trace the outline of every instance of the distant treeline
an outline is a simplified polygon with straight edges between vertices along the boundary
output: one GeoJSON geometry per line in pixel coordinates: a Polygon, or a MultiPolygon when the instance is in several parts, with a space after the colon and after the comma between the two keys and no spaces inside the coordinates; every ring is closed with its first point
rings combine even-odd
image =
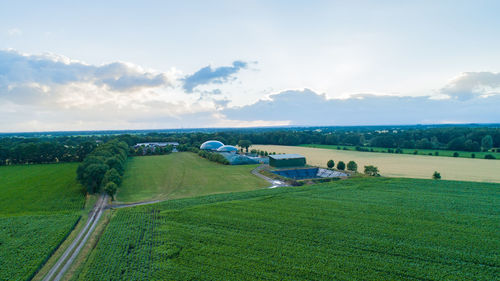
{"type": "Polygon", "coordinates": [[[343,145],[365,147],[378,147],[394,149],[400,148],[413,149],[428,149],[479,152],[493,149],[498,152],[500,148],[500,127],[481,127],[471,126],[418,128],[420,127],[359,127],[337,128],[329,127],[313,129],[302,128],[295,130],[289,128],[283,129],[245,129],[228,131],[198,132],[151,132],[144,134],[103,135],[75,136],[28,138],[24,137],[0,137],[0,165],[61,162],[82,161],[98,144],[107,142],[113,139],[125,142],[129,147],[128,154],[137,156],[141,152],[136,150],[131,146],[143,142],[179,142],[178,151],[186,151],[193,147],[198,147],[205,141],[213,139],[221,141],[225,144],[236,145],[242,140],[248,140],[254,144],[293,145],[308,144],[343,145]]]}

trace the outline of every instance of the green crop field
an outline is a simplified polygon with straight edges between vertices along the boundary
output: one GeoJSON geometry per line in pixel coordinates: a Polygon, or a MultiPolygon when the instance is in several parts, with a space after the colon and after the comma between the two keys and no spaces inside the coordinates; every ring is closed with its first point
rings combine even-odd
{"type": "MultiPolygon", "coordinates": [[[[453,157],[453,155],[456,151],[458,153],[458,157],[465,158],[473,158],[484,159],[485,155],[494,155],[495,159],[500,160],[500,152],[479,152],[457,151],[449,150],[427,149],[405,149],[401,149],[402,154],[422,155],[431,156],[436,156],[453,157]]],[[[305,147],[320,148],[342,150],[349,150],[356,151],[356,146],[334,145],[310,144],[304,144],[298,146],[305,147]]],[[[387,153],[389,148],[374,147],[362,147],[365,149],[374,150],[369,152],[374,152],[387,153]]],[[[391,150],[396,150],[395,148],[391,150]]]]}
{"type": "Polygon", "coordinates": [[[29,280],[35,275],[37,271],[56,249],[73,228],[80,218],[80,211],[83,207],[85,200],[82,187],[75,180],[77,163],[70,164],[56,164],[34,165],[6,166],[0,166],[0,280],[29,280]]]}
{"type": "Polygon", "coordinates": [[[249,165],[231,166],[223,165],[206,160],[193,153],[184,152],[160,156],[153,156],[135,157],[129,158],[126,169],[122,185],[119,189],[117,196],[117,201],[126,202],[135,202],[148,200],[181,198],[219,193],[238,191],[246,191],[266,187],[269,183],[251,174],[251,170],[255,168],[255,165],[249,165]]]}
{"type": "Polygon", "coordinates": [[[500,275],[500,234],[498,230],[500,218],[500,185],[496,184],[409,179],[369,178],[359,178],[303,187],[270,189],[175,200],[144,206],[116,210],[102,237],[75,279],[84,280],[346,280],[497,280],[500,275]]]}

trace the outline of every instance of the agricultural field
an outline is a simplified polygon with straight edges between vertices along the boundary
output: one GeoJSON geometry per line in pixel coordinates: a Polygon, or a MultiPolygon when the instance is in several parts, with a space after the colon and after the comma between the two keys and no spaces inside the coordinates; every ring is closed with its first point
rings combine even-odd
{"type": "MultiPolygon", "coordinates": [[[[425,149],[408,149],[404,148],[400,150],[402,154],[410,154],[415,155],[415,151],[417,152],[416,155],[436,156],[453,157],[454,153],[458,153],[458,157],[467,158],[473,158],[484,159],[486,155],[494,155],[495,159],[500,160],[500,152],[477,152],[459,151],[447,150],[425,149]]],[[[356,151],[356,146],[336,145],[309,144],[308,144],[298,145],[304,147],[320,148],[342,150],[349,150],[356,151]]],[[[387,153],[389,148],[375,147],[362,147],[365,149],[372,149],[374,150],[369,152],[374,152],[387,153]]],[[[391,150],[395,150],[394,148],[391,150]]]]}
{"type": "Polygon", "coordinates": [[[166,201],[156,204],[115,210],[112,219],[96,247],[75,278],[80,280],[359,280],[497,280],[500,273],[500,234],[497,229],[500,218],[500,188],[499,184],[388,178],[356,178],[306,187],[269,189],[166,201]]]}
{"type": "Polygon", "coordinates": [[[69,164],[55,164],[4,166],[0,167],[0,229],[0,280],[30,280],[75,226],[79,220],[85,201],[83,189],[75,180],[76,163],[69,164]]]}
{"type": "Polygon", "coordinates": [[[441,157],[416,155],[385,153],[375,153],[344,150],[328,149],[293,146],[261,145],[253,145],[251,149],[256,149],[279,153],[297,153],[306,156],[307,164],[325,167],[328,160],[332,159],[336,163],[343,160],[346,164],[350,159],[358,163],[358,169],[362,172],[364,165],[374,165],[378,167],[382,176],[395,177],[425,178],[430,179],[434,171],[440,172],[443,179],[450,180],[472,181],[483,182],[493,182],[500,183],[500,161],[494,160],[441,157]]]}
{"type": "Polygon", "coordinates": [[[184,152],[182,153],[173,153],[168,155],[156,156],[130,157],[127,163],[126,170],[121,187],[119,189],[116,199],[121,202],[135,202],[162,199],[171,199],[204,195],[218,193],[253,190],[269,186],[267,182],[250,173],[257,165],[226,166],[203,159],[194,153],[184,152]]]}

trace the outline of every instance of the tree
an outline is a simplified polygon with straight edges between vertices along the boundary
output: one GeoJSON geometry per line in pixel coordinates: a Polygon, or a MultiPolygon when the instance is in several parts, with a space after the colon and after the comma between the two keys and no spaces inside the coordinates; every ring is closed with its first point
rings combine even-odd
{"type": "Polygon", "coordinates": [[[459,157],[459,153],[458,152],[454,152],[453,155],[453,157],[459,157]]]}
{"type": "Polygon", "coordinates": [[[346,165],[343,161],[339,161],[337,165],[337,169],[341,170],[345,170],[346,166],[346,165]]]}
{"type": "Polygon", "coordinates": [[[100,186],[106,172],[109,168],[107,165],[103,164],[91,164],[85,169],[84,174],[84,185],[86,186],[89,193],[93,193],[97,192],[100,186]]]}
{"type": "Polygon", "coordinates": [[[432,178],[436,180],[442,179],[441,178],[441,176],[439,172],[435,171],[433,174],[432,178]]]}
{"type": "Polygon", "coordinates": [[[493,147],[493,139],[491,135],[487,135],[481,139],[481,145],[484,151],[487,151],[493,147]]]}
{"type": "Polygon", "coordinates": [[[109,182],[105,185],[104,190],[110,197],[111,195],[112,200],[114,200],[114,196],[116,193],[117,189],[117,185],[113,182],[109,182]]]}
{"type": "Polygon", "coordinates": [[[329,160],[328,162],[327,160],[327,167],[331,169],[332,168],[336,165],[335,164],[333,160],[329,160]]]}
{"type": "Polygon", "coordinates": [[[105,174],[102,181],[102,185],[107,185],[107,183],[112,182],[113,182],[117,185],[120,185],[122,181],[120,174],[118,173],[116,169],[112,168],[105,173],[105,174]]]}
{"type": "Polygon", "coordinates": [[[379,171],[377,167],[372,165],[367,165],[369,166],[364,166],[364,173],[370,176],[379,176],[379,171]]]}
{"type": "Polygon", "coordinates": [[[358,167],[356,162],[354,161],[349,161],[347,165],[347,170],[356,172],[358,167]]]}
{"type": "Polygon", "coordinates": [[[245,149],[248,154],[248,150],[249,148],[252,144],[253,143],[249,140],[241,140],[238,142],[238,146],[242,147],[240,148],[245,148],[245,149]]]}

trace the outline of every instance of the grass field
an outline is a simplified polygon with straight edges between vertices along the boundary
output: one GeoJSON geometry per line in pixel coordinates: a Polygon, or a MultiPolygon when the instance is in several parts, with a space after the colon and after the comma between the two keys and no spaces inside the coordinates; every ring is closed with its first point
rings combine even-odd
{"type": "Polygon", "coordinates": [[[358,168],[362,173],[364,165],[374,165],[378,167],[382,175],[392,177],[431,178],[434,171],[440,172],[443,179],[450,180],[475,181],[484,182],[500,182],[500,161],[494,160],[442,157],[415,155],[384,153],[377,153],[315,148],[295,146],[255,145],[251,147],[256,149],[279,153],[298,153],[306,156],[307,164],[325,167],[328,160],[332,159],[336,163],[343,160],[346,164],[350,159],[358,163],[358,168]]]}
{"type": "Polygon", "coordinates": [[[30,280],[52,253],[70,232],[80,218],[80,211],[83,207],[85,200],[82,187],[75,180],[77,163],[70,164],[56,164],[34,165],[6,166],[0,166],[0,280],[30,280]]]}
{"type": "MultiPolygon", "coordinates": [[[[425,149],[401,149],[403,154],[410,154],[415,155],[414,152],[417,151],[417,155],[426,155],[437,156],[452,157],[455,152],[457,152],[461,158],[473,158],[484,159],[485,155],[489,154],[494,156],[496,160],[500,160],[500,153],[496,152],[477,152],[457,151],[447,150],[425,149]],[[438,155],[434,155],[437,151],[438,155]],[[474,157],[471,156],[474,154],[474,157]]],[[[356,151],[356,146],[334,145],[308,144],[298,145],[304,147],[320,148],[342,150],[349,150],[356,151]]],[[[373,152],[387,153],[388,149],[379,147],[362,147],[368,149],[373,149],[373,152]]]]}
{"type": "Polygon", "coordinates": [[[500,185],[496,184],[387,178],[358,178],[319,185],[295,188],[280,188],[168,201],[151,205],[117,210],[95,249],[80,272],[78,280],[344,280],[497,280],[500,273],[500,233],[498,229],[500,218],[500,185]]]}
{"type": "Polygon", "coordinates": [[[173,153],[168,155],[158,156],[133,157],[128,160],[122,186],[119,189],[117,196],[117,201],[126,202],[134,202],[159,199],[171,199],[237,191],[243,191],[252,190],[269,186],[269,183],[251,174],[251,170],[255,168],[255,165],[228,166],[208,161],[193,153],[184,152],[186,153],[173,153]]]}

